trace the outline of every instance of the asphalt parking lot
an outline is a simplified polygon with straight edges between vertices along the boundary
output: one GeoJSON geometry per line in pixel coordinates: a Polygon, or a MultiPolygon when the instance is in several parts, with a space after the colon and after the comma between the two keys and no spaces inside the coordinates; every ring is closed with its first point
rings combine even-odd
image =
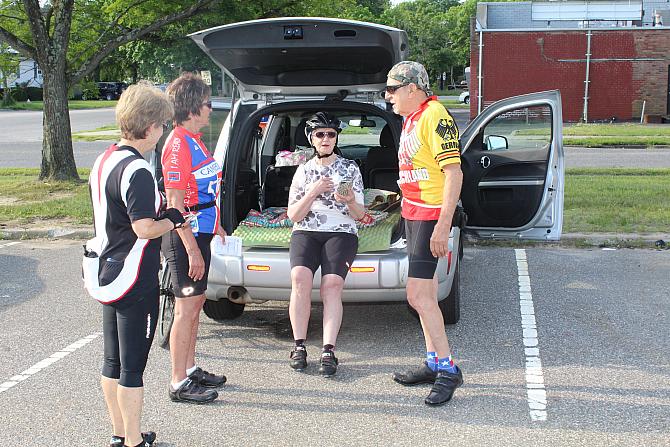
{"type": "MultiPolygon", "coordinates": [[[[457,442],[461,445],[649,445],[667,445],[670,438],[670,352],[665,348],[670,330],[670,302],[664,280],[670,275],[669,251],[488,247],[467,246],[463,262],[461,322],[446,328],[456,357],[465,374],[465,386],[442,408],[426,408],[422,402],[429,388],[404,388],[391,381],[390,372],[420,363],[424,348],[418,325],[403,305],[347,305],[337,351],[341,366],[332,381],[318,376],[314,364],[302,375],[287,366],[290,337],[286,302],[269,302],[249,307],[240,319],[221,324],[203,316],[198,342],[199,364],[212,371],[224,371],[230,380],[214,405],[194,406],[169,402],[166,389],[169,372],[169,352],[154,346],[145,376],[145,411],[143,428],[158,431],[158,446],[259,445],[438,445],[457,442]]],[[[98,383],[101,358],[100,306],[83,292],[80,277],[80,241],[0,241],[0,433],[5,446],[105,445],[110,429],[98,383]]],[[[320,342],[320,308],[314,308],[308,343],[310,359],[316,359],[320,342]]]]}

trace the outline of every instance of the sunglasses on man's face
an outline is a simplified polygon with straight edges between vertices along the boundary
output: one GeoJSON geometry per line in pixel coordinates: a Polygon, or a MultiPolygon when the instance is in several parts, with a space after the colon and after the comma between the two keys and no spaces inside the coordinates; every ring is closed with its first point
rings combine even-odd
{"type": "Polygon", "coordinates": [[[322,139],[326,136],[331,139],[332,139],[336,138],[337,134],[337,132],[333,131],[319,131],[314,133],[315,137],[322,139]]]}
{"type": "Polygon", "coordinates": [[[391,85],[387,85],[385,88],[385,92],[389,94],[393,94],[399,89],[408,85],[410,84],[408,83],[401,83],[403,84],[391,85]]]}
{"type": "Polygon", "coordinates": [[[209,101],[201,103],[203,104],[201,105],[206,106],[210,109],[212,109],[212,101],[211,100],[209,101]]]}

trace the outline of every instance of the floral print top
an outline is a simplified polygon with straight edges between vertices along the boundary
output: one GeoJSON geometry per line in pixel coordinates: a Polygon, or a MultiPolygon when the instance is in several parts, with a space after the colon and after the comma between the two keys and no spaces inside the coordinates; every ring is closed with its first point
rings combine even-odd
{"type": "MultiPolygon", "coordinates": [[[[303,198],[313,184],[323,177],[331,177],[336,188],[342,181],[351,181],[356,203],[363,205],[364,201],[362,176],[357,165],[354,161],[337,156],[334,162],[327,166],[321,166],[315,157],[298,167],[293,178],[289,194],[289,206],[303,198]]],[[[350,216],[347,205],[336,201],[334,192],[320,194],[313,202],[310,210],[302,220],[294,223],[293,230],[332,232],[344,232],[357,235],[357,228],[355,220],[350,216]]]]}

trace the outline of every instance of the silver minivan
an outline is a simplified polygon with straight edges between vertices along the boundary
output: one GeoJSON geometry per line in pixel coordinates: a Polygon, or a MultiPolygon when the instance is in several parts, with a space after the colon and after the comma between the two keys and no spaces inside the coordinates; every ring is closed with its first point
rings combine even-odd
{"type": "MultiPolygon", "coordinates": [[[[291,287],[288,248],[290,228],[251,227],[242,224],[251,213],[287,206],[288,191],[296,165],[310,152],[303,129],[306,118],[318,111],[327,111],[348,125],[339,136],[338,147],[342,156],[358,162],[370,199],[388,200],[390,206],[398,190],[397,150],[402,121],[383,100],[387,72],[395,63],[408,58],[408,41],[405,31],[377,24],[329,18],[276,18],[229,24],[195,33],[190,36],[236,84],[230,111],[220,129],[214,155],[223,168],[222,203],[223,225],[228,234],[242,237],[242,250],[235,254],[213,250],[204,313],[217,321],[240,317],[246,305],[266,300],[289,300],[291,287]]],[[[464,180],[460,204],[455,215],[449,243],[450,253],[438,263],[439,305],[447,324],[457,323],[460,315],[460,259],[462,255],[462,231],[476,238],[556,241],[561,237],[564,181],[561,100],[559,91],[546,91],[505,99],[489,105],[461,133],[462,161],[464,180]]],[[[397,207],[388,206],[386,221],[359,233],[359,251],[344,284],[343,302],[404,302],[408,267],[404,236],[404,226],[397,207]]],[[[173,316],[174,301],[168,269],[161,270],[160,343],[167,345],[173,316]]],[[[314,278],[313,301],[319,301],[320,276],[318,270],[314,278]]]]}

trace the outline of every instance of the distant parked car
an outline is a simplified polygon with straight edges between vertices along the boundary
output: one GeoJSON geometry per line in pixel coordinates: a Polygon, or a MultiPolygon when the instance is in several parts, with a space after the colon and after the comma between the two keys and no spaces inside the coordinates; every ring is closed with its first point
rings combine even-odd
{"type": "Polygon", "coordinates": [[[126,89],[128,85],[122,82],[98,82],[97,86],[99,90],[99,95],[100,99],[113,100],[119,99],[122,92],[126,89]]]}
{"type": "Polygon", "coordinates": [[[466,104],[469,104],[470,100],[470,98],[469,91],[465,91],[459,95],[459,101],[466,104]]]}

